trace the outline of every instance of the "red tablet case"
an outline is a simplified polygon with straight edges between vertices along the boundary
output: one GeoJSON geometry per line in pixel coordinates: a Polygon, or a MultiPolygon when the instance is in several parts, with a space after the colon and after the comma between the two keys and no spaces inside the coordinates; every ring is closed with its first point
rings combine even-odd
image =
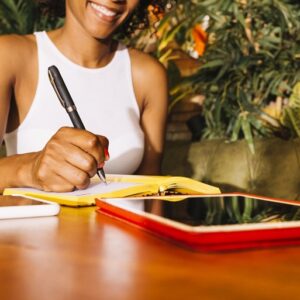
{"type": "MultiPolygon", "coordinates": [[[[290,227],[280,227],[280,223],[274,223],[274,228],[257,228],[233,230],[227,229],[232,225],[226,225],[226,230],[221,226],[215,226],[219,228],[214,231],[208,231],[196,232],[183,230],[147,217],[131,211],[115,206],[100,199],[96,199],[97,211],[134,224],[144,229],[171,241],[193,250],[202,251],[227,251],[258,248],[263,248],[279,246],[296,245],[300,245],[300,221],[290,222],[290,227]]],[[[280,202],[300,205],[300,202],[279,199],[275,199],[246,194],[236,193],[230,193],[229,195],[246,196],[276,202],[280,202]]]]}

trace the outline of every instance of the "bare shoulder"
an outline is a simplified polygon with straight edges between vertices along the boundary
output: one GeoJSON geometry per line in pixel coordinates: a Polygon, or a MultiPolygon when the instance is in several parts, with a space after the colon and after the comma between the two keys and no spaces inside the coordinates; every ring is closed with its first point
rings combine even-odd
{"type": "Polygon", "coordinates": [[[11,71],[16,70],[24,65],[32,55],[36,48],[35,39],[33,35],[20,35],[13,34],[7,35],[0,36],[0,64],[1,68],[7,67],[11,71]]]}
{"type": "Polygon", "coordinates": [[[145,78],[145,77],[152,78],[152,76],[158,76],[160,80],[161,79],[166,77],[166,70],[164,66],[155,58],[148,54],[138,50],[134,49],[129,49],[129,50],[132,66],[133,75],[135,75],[136,74],[145,78]]]}
{"type": "Polygon", "coordinates": [[[34,35],[30,34],[26,35],[10,34],[11,35],[4,35],[0,36],[0,41],[1,49],[7,50],[8,49],[13,52],[22,50],[23,46],[25,49],[23,50],[30,50],[29,47],[34,47],[35,43],[35,39],[34,35]]]}
{"type": "Polygon", "coordinates": [[[137,100],[141,108],[146,106],[150,104],[155,105],[159,102],[166,101],[167,88],[167,73],[165,67],[156,59],[150,55],[134,49],[129,50],[130,55],[132,70],[132,74],[133,82],[137,100]],[[161,100],[163,96],[165,100],[161,100]]]}

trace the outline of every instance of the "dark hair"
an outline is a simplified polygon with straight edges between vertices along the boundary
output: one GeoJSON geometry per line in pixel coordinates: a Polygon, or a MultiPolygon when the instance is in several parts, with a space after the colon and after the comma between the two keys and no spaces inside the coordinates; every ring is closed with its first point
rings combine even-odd
{"type": "MultiPolygon", "coordinates": [[[[149,16],[151,13],[158,21],[161,14],[165,13],[166,9],[170,9],[176,2],[178,0],[140,0],[140,2],[135,10],[128,20],[125,21],[125,22],[119,30],[119,33],[124,36],[128,36],[134,32],[138,29],[144,29],[150,26],[149,16]],[[149,10],[150,4],[153,8],[151,12],[149,10]]],[[[37,0],[40,9],[42,14],[48,15],[52,17],[65,17],[65,0],[37,0]]]]}

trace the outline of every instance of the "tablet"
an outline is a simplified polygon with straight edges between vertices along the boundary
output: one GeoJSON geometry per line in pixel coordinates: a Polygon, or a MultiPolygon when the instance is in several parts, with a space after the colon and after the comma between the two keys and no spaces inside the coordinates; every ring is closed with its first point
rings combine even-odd
{"type": "Polygon", "coordinates": [[[300,202],[277,199],[239,193],[214,195],[192,196],[182,199],[183,196],[172,196],[170,201],[156,198],[152,199],[148,197],[141,199],[134,198],[112,199],[96,199],[97,211],[134,224],[155,234],[191,249],[207,251],[220,251],[290,245],[300,245],[300,202]]]}
{"type": "Polygon", "coordinates": [[[0,196],[0,220],[3,219],[21,218],[36,217],[53,216],[58,214],[60,210],[60,206],[56,203],[25,196],[11,195],[6,195],[4,196],[0,196]]]}

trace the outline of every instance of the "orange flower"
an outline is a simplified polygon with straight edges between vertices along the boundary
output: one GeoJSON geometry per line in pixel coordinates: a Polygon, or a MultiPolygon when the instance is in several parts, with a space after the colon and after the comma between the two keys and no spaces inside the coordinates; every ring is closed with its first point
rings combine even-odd
{"type": "Polygon", "coordinates": [[[159,8],[152,5],[149,5],[147,9],[148,10],[150,23],[154,23],[159,21],[164,17],[163,13],[159,12],[159,8]]]}
{"type": "Polygon", "coordinates": [[[201,26],[201,25],[197,24],[192,30],[192,36],[194,40],[195,44],[195,50],[201,57],[204,53],[206,48],[206,46],[208,40],[208,36],[201,26]]]}

